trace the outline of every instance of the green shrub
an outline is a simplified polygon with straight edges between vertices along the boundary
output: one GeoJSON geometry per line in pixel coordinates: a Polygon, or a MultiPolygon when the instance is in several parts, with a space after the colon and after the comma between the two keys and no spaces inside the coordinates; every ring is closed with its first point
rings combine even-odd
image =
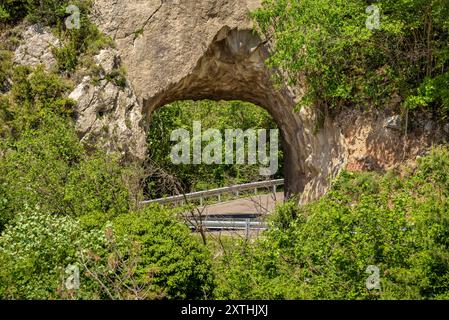
{"type": "Polygon", "coordinates": [[[11,52],[7,50],[0,50],[0,93],[2,93],[6,92],[9,88],[9,78],[11,77],[12,65],[12,52],[11,52]]]}
{"type": "MultiPolygon", "coordinates": [[[[259,165],[250,165],[228,164],[215,165],[201,164],[192,166],[187,164],[174,165],[170,159],[171,149],[176,143],[170,141],[171,132],[176,129],[183,128],[192,133],[192,121],[200,121],[203,131],[210,129],[217,129],[224,135],[225,130],[233,128],[245,130],[250,129],[275,129],[277,126],[268,112],[260,107],[253,104],[240,101],[214,101],[205,100],[201,101],[178,101],[165,106],[156,111],[152,116],[148,134],[148,146],[150,163],[155,167],[153,175],[148,180],[148,196],[155,198],[173,194],[174,188],[163,189],[168,183],[160,183],[169,175],[175,178],[177,183],[176,187],[187,193],[191,192],[253,181],[261,178],[259,171],[259,165]]],[[[282,177],[283,153],[279,151],[279,167],[276,177],[282,177]]],[[[223,159],[225,151],[223,147],[223,159]]]]}
{"type": "Polygon", "coordinates": [[[445,120],[449,106],[447,74],[449,70],[448,25],[449,6],[447,0],[381,0],[377,1],[351,0],[265,0],[262,7],[253,13],[260,32],[274,43],[273,53],[268,61],[269,65],[283,70],[290,82],[306,83],[307,93],[299,106],[309,105],[334,108],[347,107],[376,107],[383,108],[387,105],[397,107],[398,98],[404,108],[434,110],[445,120]],[[369,5],[375,5],[379,10],[380,25],[372,30],[366,27],[373,15],[374,11],[366,11],[369,5]]]}
{"type": "MultiPolygon", "coordinates": [[[[61,0],[5,0],[6,2],[0,6],[0,23],[3,22],[13,24],[18,22],[25,18],[30,22],[52,27],[52,28],[61,40],[62,46],[53,49],[53,53],[57,61],[60,72],[74,72],[85,54],[91,55],[94,54],[103,47],[112,45],[112,41],[104,36],[92,22],[87,18],[93,2],[89,0],[79,0],[75,1],[61,0]],[[67,8],[74,5],[79,9],[80,14],[79,19],[79,28],[68,29],[65,24],[66,20],[72,14],[66,12],[67,8]]],[[[0,72],[0,81],[2,80],[0,72]]]]}
{"type": "MultiPolygon", "coordinates": [[[[30,211],[16,217],[15,221],[2,234],[0,238],[0,260],[2,267],[0,271],[0,299],[138,299],[151,298],[160,294],[159,292],[150,292],[146,286],[136,287],[135,282],[135,266],[138,259],[139,248],[127,239],[115,237],[108,226],[99,230],[85,231],[77,221],[70,217],[44,214],[30,211]],[[79,268],[79,288],[66,288],[67,277],[71,274],[66,268],[71,265],[79,268]]],[[[147,283],[152,283],[150,278],[147,283]]]]}
{"type": "Polygon", "coordinates": [[[0,23],[5,23],[16,22],[26,16],[27,12],[26,5],[26,1],[24,0],[4,0],[2,4],[0,4],[0,23]]]}
{"type": "Polygon", "coordinates": [[[4,227],[4,223],[25,209],[30,208],[52,213],[69,213],[70,208],[65,200],[65,185],[71,169],[71,164],[79,161],[83,151],[82,147],[71,125],[59,117],[48,116],[44,119],[39,119],[47,124],[40,129],[23,133],[21,138],[8,146],[2,151],[6,153],[0,160],[1,181],[3,188],[1,197],[5,204],[5,209],[0,213],[3,224],[0,225],[0,230],[4,227]]]}
{"type": "Polygon", "coordinates": [[[68,44],[60,48],[53,49],[53,53],[58,64],[59,71],[67,71],[71,72],[75,71],[76,67],[78,63],[78,51],[75,43],[68,43],[68,44]]]}
{"type": "Polygon", "coordinates": [[[59,28],[57,32],[59,37],[62,41],[62,46],[53,49],[53,53],[57,61],[58,65],[59,71],[64,72],[74,72],[80,63],[84,66],[84,56],[90,57],[98,53],[100,49],[111,46],[113,46],[113,42],[101,33],[95,24],[90,21],[85,14],[82,14],[80,18],[80,29],[69,29],[59,28]]]}
{"type": "Polygon", "coordinates": [[[18,67],[14,69],[13,80],[13,85],[10,93],[8,94],[10,97],[5,108],[10,114],[12,119],[8,124],[16,135],[29,130],[37,129],[41,123],[45,120],[47,115],[51,114],[56,116],[69,117],[73,111],[74,102],[66,97],[71,87],[71,85],[56,75],[45,72],[43,68],[39,67],[34,70],[27,67],[18,67]]]}
{"type": "Polygon", "coordinates": [[[420,159],[418,167],[413,174],[401,177],[393,173],[384,175],[360,173],[342,173],[328,194],[318,201],[295,209],[292,203],[279,208],[273,219],[271,229],[253,244],[244,243],[233,252],[224,255],[216,269],[219,286],[215,292],[218,298],[271,299],[281,298],[294,299],[445,299],[449,295],[449,152],[447,148],[440,147],[433,150],[429,156],[420,159]],[[366,272],[369,265],[378,266],[381,289],[368,290],[365,284],[370,274],[366,272]]]}
{"type": "Polygon", "coordinates": [[[155,290],[162,290],[166,297],[172,299],[191,299],[210,298],[214,285],[211,268],[210,258],[205,248],[194,238],[186,225],[172,217],[170,213],[160,207],[153,207],[138,213],[132,213],[121,215],[113,220],[114,229],[117,235],[126,235],[141,244],[141,254],[138,269],[140,280],[144,284],[149,274],[153,275],[153,283],[155,290]]]}

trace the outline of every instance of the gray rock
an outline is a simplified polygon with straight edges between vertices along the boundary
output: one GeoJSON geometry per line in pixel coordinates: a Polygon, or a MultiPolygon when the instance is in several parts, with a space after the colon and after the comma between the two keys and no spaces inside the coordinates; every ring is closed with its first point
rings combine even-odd
{"type": "Polygon", "coordinates": [[[108,49],[104,49],[100,51],[100,52],[94,59],[96,63],[100,66],[105,73],[106,74],[110,74],[114,69],[118,69],[120,66],[120,57],[118,53],[115,49],[109,48],[108,49]]]}
{"type": "Polygon", "coordinates": [[[434,123],[430,120],[426,121],[426,122],[424,126],[424,131],[427,133],[431,133],[433,131],[434,127],[434,123]]]}
{"type": "Polygon", "coordinates": [[[384,127],[388,129],[395,130],[401,130],[402,126],[402,121],[401,116],[397,115],[395,115],[387,118],[384,123],[384,127]]]}
{"type": "Polygon", "coordinates": [[[36,24],[29,27],[21,34],[22,42],[15,51],[13,62],[22,65],[36,66],[42,64],[48,70],[53,68],[56,66],[57,62],[52,52],[52,48],[60,46],[60,41],[51,33],[49,29],[36,24]]]}
{"type": "Polygon", "coordinates": [[[443,129],[448,135],[449,133],[449,123],[445,125],[444,125],[443,129]]]}

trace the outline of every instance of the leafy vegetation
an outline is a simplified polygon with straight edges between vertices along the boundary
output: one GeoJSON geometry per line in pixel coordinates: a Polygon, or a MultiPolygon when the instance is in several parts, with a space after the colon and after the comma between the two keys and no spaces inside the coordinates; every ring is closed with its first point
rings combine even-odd
{"type": "Polygon", "coordinates": [[[11,299],[57,299],[66,298],[89,299],[119,299],[206,298],[211,296],[214,283],[210,267],[210,259],[207,252],[191,235],[187,227],[160,210],[148,210],[135,214],[125,214],[116,219],[113,223],[87,231],[80,222],[72,217],[29,212],[17,216],[14,222],[7,227],[0,238],[0,259],[2,266],[0,273],[0,297],[11,299]],[[67,278],[67,267],[73,265],[80,269],[79,289],[69,291],[64,284],[67,278]]]}
{"type": "Polygon", "coordinates": [[[96,268],[101,271],[103,262],[107,264],[107,253],[106,238],[104,233],[97,231],[87,232],[83,231],[79,223],[71,217],[63,216],[55,216],[30,212],[17,216],[15,222],[4,231],[0,239],[0,259],[2,266],[0,273],[0,297],[12,299],[54,299],[76,295],[81,298],[96,298],[105,297],[99,283],[94,283],[84,274],[80,274],[80,290],[76,292],[69,292],[64,285],[66,266],[78,264],[80,254],[101,254],[97,259],[96,268]]]}
{"type": "Polygon", "coordinates": [[[17,67],[14,71],[12,90],[2,96],[2,138],[0,148],[0,218],[0,259],[2,266],[0,277],[0,297],[18,299],[45,299],[68,298],[91,299],[198,298],[211,297],[214,285],[210,269],[210,258],[207,251],[190,233],[188,228],[161,208],[148,209],[142,212],[133,212],[131,180],[136,173],[134,167],[121,164],[118,158],[100,151],[88,152],[80,142],[71,119],[71,101],[66,98],[70,86],[57,75],[48,73],[41,68],[36,69],[17,67]],[[80,289],[68,291],[64,282],[67,277],[65,270],[68,265],[76,265],[80,270],[80,289]]]}
{"type": "Polygon", "coordinates": [[[272,228],[254,244],[243,242],[223,256],[217,264],[216,274],[219,285],[216,291],[217,297],[238,299],[447,299],[449,292],[449,251],[448,242],[449,200],[449,149],[436,147],[429,156],[421,159],[416,170],[404,176],[391,172],[383,176],[373,173],[342,173],[329,193],[320,200],[300,208],[293,202],[280,207],[272,220],[272,228]],[[377,266],[380,271],[381,290],[368,290],[365,283],[369,275],[366,271],[369,265],[377,266]]]}
{"type": "Polygon", "coordinates": [[[258,23],[259,30],[274,42],[274,51],[268,63],[282,69],[290,82],[306,83],[308,91],[300,106],[312,105],[324,108],[358,107],[362,108],[373,107],[385,108],[387,106],[397,107],[397,101],[401,101],[402,108],[415,110],[430,110],[439,115],[441,119],[446,120],[448,115],[449,99],[448,90],[449,58],[449,23],[447,18],[449,14],[449,2],[445,0],[381,0],[376,2],[360,0],[265,0],[261,9],[256,11],[253,16],[258,23]],[[366,10],[370,3],[378,8],[380,26],[376,28],[376,9],[366,10]]]}
{"type": "MultiPolygon", "coordinates": [[[[206,100],[201,101],[178,101],[162,107],[153,114],[148,135],[148,140],[150,165],[154,167],[153,173],[149,178],[147,193],[152,197],[158,197],[179,192],[190,192],[241,183],[256,181],[261,178],[259,174],[259,165],[243,165],[235,164],[209,165],[205,164],[193,165],[174,165],[170,158],[171,148],[177,143],[170,141],[171,132],[176,129],[186,129],[192,137],[193,121],[200,121],[203,132],[209,129],[218,129],[222,135],[223,142],[225,129],[240,129],[244,131],[248,129],[276,129],[277,125],[266,111],[255,105],[239,101],[223,101],[217,102],[206,100]],[[167,177],[173,177],[174,183],[165,187],[161,180],[167,180],[167,177]]],[[[282,177],[283,154],[279,151],[279,167],[276,177],[282,177]]],[[[225,151],[223,147],[223,156],[225,151]]]]}
{"type": "MultiPolygon", "coordinates": [[[[300,207],[292,201],[278,207],[270,222],[270,229],[256,239],[227,238],[208,242],[207,248],[176,214],[163,206],[139,208],[141,169],[121,162],[117,155],[86,149],[79,140],[72,121],[74,102],[67,97],[73,86],[69,76],[81,66],[89,67],[92,53],[110,42],[86,19],[90,1],[71,1],[81,9],[81,29],[65,29],[67,1],[4,0],[0,6],[0,27],[17,24],[24,19],[49,25],[62,40],[64,46],[55,50],[60,69],[49,72],[41,68],[13,67],[10,47],[2,44],[0,61],[0,299],[7,299],[330,299],[449,299],[449,149],[436,146],[428,156],[420,158],[416,168],[404,172],[370,173],[341,172],[329,193],[318,201],[300,207]],[[368,265],[379,268],[380,289],[367,290],[368,265]],[[80,286],[76,289],[67,287],[66,282],[74,267],[80,271],[80,286]]],[[[290,0],[267,0],[255,16],[263,33],[274,35],[275,51],[269,63],[284,70],[291,81],[305,81],[309,90],[304,102],[313,101],[316,105],[334,108],[346,106],[385,106],[398,96],[405,110],[431,109],[444,120],[448,110],[448,4],[446,0],[386,0],[377,2],[381,15],[380,30],[366,29],[366,1],[290,0]]],[[[148,138],[153,175],[145,180],[148,192],[155,197],[170,191],[161,187],[167,177],[178,176],[177,187],[189,191],[251,180],[257,175],[256,167],[234,165],[212,166],[173,166],[169,160],[171,130],[179,128],[191,130],[192,120],[202,121],[203,128],[275,128],[272,118],[258,107],[240,102],[183,101],[170,104],[154,114],[148,138]]],[[[107,76],[118,85],[124,85],[124,70],[107,76]]]]}
{"type": "Polygon", "coordinates": [[[173,299],[192,299],[211,298],[215,286],[211,268],[211,258],[205,247],[203,247],[197,239],[193,237],[188,227],[180,220],[176,220],[172,213],[160,207],[154,207],[139,213],[132,213],[119,216],[114,221],[115,229],[118,234],[122,234],[132,238],[142,245],[142,250],[137,268],[137,272],[144,281],[148,274],[153,274],[153,284],[167,297],[173,299]]]}

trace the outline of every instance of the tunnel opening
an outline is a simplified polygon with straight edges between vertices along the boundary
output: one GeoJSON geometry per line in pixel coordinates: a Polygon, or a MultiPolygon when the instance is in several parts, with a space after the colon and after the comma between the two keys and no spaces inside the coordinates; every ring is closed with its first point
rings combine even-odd
{"type": "Polygon", "coordinates": [[[251,30],[242,30],[223,27],[217,34],[203,54],[192,68],[185,75],[167,83],[161,78],[162,85],[151,89],[154,94],[143,95],[142,102],[145,126],[147,132],[151,130],[151,119],[156,111],[177,101],[242,101],[256,105],[265,110],[270,116],[279,130],[279,138],[282,142],[281,146],[283,157],[283,171],[285,196],[300,195],[304,189],[307,178],[304,173],[304,155],[306,151],[302,133],[303,127],[301,121],[292,109],[295,105],[294,94],[290,88],[276,86],[273,82],[273,70],[268,69],[265,62],[269,55],[265,42],[251,30]]]}
{"type": "Polygon", "coordinates": [[[147,139],[148,148],[147,177],[144,185],[146,198],[154,199],[236,185],[284,178],[284,143],[277,124],[269,113],[264,109],[252,103],[236,100],[195,100],[180,100],[164,105],[153,112],[149,124],[147,139]],[[174,160],[174,151],[181,142],[175,137],[177,132],[185,132],[188,136],[188,147],[175,150],[178,155],[183,151],[185,157],[182,162],[174,160]],[[196,146],[200,154],[199,159],[195,159],[196,146]],[[194,135],[200,133],[199,137],[194,135]]]}
{"type": "MultiPolygon", "coordinates": [[[[198,6],[182,2],[175,6],[162,7],[154,19],[165,11],[166,19],[149,23],[144,12],[153,14],[153,6],[137,6],[124,2],[111,11],[98,10],[106,16],[99,18],[98,22],[108,34],[116,40],[118,53],[127,71],[127,84],[125,90],[113,96],[94,90],[87,80],[78,86],[76,92],[79,96],[88,97],[85,103],[93,107],[80,110],[77,125],[85,141],[92,141],[108,150],[119,152],[126,161],[142,163],[147,159],[148,148],[146,138],[154,111],[170,103],[183,100],[239,100],[253,103],[267,110],[277,124],[283,139],[284,173],[286,197],[297,195],[299,203],[306,203],[318,198],[328,190],[331,180],[346,164],[348,153],[341,129],[328,119],[317,126],[320,111],[315,108],[302,107],[299,111],[294,108],[304,95],[305,89],[302,82],[292,86],[282,80],[282,71],[271,68],[266,64],[272,44],[271,39],[264,39],[254,31],[254,26],[250,19],[246,19],[246,9],[233,16],[234,9],[229,7],[205,26],[197,19],[192,20],[188,11],[198,6]],[[136,30],[135,19],[119,20],[115,18],[128,10],[134,11],[138,7],[137,17],[144,17],[145,31],[137,37],[123,30],[136,30]],[[93,126],[91,120],[99,103],[111,106],[102,118],[96,117],[93,126]],[[273,82],[273,78],[280,79],[278,83],[273,82]]],[[[114,92],[114,88],[109,87],[107,91],[114,92]]]]}

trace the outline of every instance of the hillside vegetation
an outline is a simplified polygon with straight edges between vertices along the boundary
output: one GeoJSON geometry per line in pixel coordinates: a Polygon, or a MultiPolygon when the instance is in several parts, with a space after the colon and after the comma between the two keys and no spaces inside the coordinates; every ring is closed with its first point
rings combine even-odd
{"type": "MultiPolygon", "coordinates": [[[[362,172],[344,172],[339,175],[328,194],[313,203],[300,206],[293,200],[277,208],[270,221],[270,229],[256,239],[241,239],[234,237],[209,238],[206,244],[186,226],[178,211],[159,206],[141,207],[139,202],[144,194],[156,196],[169,192],[160,188],[161,175],[151,178],[142,166],[123,162],[118,155],[89,149],[80,142],[73,121],[74,102],[67,97],[74,85],[73,77],[80,68],[88,68],[93,54],[100,48],[113,44],[87,19],[90,1],[34,0],[5,0],[0,6],[1,41],[0,48],[0,299],[373,299],[449,299],[449,150],[447,146],[436,146],[413,167],[384,173],[362,172]],[[47,71],[42,67],[15,66],[12,61],[15,38],[11,30],[25,22],[39,22],[51,27],[65,45],[55,52],[58,62],[57,70],[47,71]],[[67,16],[66,5],[78,4],[84,22],[79,30],[67,30],[61,22],[67,16]],[[374,268],[378,271],[379,287],[369,290],[366,282],[374,268]],[[67,280],[75,268],[79,270],[79,289],[67,286],[67,280]]],[[[432,111],[444,122],[447,118],[449,105],[448,0],[378,0],[382,23],[379,30],[370,30],[365,27],[367,1],[357,0],[268,0],[254,15],[262,31],[274,36],[274,53],[269,63],[285,71],[290,81],[306,81],[308,91],[304,103],[335,110],[350,107],[385,107],[394,95],[402,98],[398,108],[415,112],[432,111]]],[[[241,166],[203,167],[174,167],[167,163],[168,131],[178,127],[190,127],[192,119],[204,120],[209,127],[269,128],[275,126],[270,117],[258,107],[238,102],[176,102],[161,109],[155,115],[148,139],[153,164],[177,177],[185,190],[194,190],[253,179],[254,168],[241,166]]]]}
{"type": "Polygon", "coordinates": [[[378,1],[344,0],[265,0],[261,9],[252,14],[258,23],[258,30],[274,43],[274,53],[269,60],[269,64],[283,70],[289,82],[300,82],[307,86],[307,93],[299,106],[313,105],[324,109],[355,108],[369,109],[374,107],[383,108],[389,107],[398,108],[404,112],[409,110],[434,112],[442,121],[447,121],[449,113],[449,22],[449,0],[384,0],[378,1]]]}

